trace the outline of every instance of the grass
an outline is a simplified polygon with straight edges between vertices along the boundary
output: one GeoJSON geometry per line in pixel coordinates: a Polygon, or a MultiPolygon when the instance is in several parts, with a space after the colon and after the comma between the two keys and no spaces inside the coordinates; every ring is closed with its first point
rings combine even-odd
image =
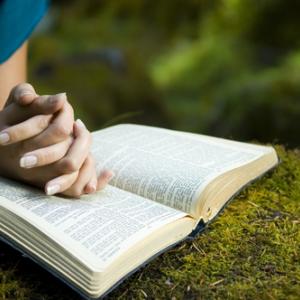
{"type": "MultiPolygon", "coordinates": [[[[299,227],[300,219],[300,150],[286,150],[282,147],[276,147],[283,162],[277,169],[243,191],[206,230],[194,241],[184,242],[156,259],[128,279],[109,295],[107,299],[211,299],[299,299],[300,291],[300,263],[299,259],[300,233],[299,227]]],[[[80,297],[44,270],[4,244],[0,244],[0,254],[1,258],[0,267],[0,299],[39,299],[43,300],[66,299],[81,299],[80,297]]]]}

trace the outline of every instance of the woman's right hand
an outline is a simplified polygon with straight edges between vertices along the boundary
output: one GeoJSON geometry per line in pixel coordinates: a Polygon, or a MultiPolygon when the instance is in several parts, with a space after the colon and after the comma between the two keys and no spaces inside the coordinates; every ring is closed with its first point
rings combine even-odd
{"type": "Polygon", "coordinates": [[[2,175],[26,182],[44,188],[48,194],[62,193],[66,195],[77,197],[85,193],[90,193],[106,185],[113,173],[105,171],[97,178],[95,166],[89,151],[91,139],[90,134],[81,121],[77,121],[74,125],[73,118],[73,111],[64,94],[48,96],[37,96],[31,85],[23,84],[13,89],[5,107],[0,113],[0,171],[2,175]]]}

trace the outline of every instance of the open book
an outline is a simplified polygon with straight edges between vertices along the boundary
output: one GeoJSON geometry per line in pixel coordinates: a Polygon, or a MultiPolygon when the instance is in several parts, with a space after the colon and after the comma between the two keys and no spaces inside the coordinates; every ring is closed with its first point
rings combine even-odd
{"type": "Polygon", "coordinates": [[[0,227],[1,239],[25,253],[87,298],[96,298],[108,292],[136,269],[153,257],[187,237],[193,237],[211,220],[219,213],[222,208],[241,188],[273,167],[279,162],[274,148],[232,141],[195,134],[144,126],[124,124],[107,128],[93,133],[94,141],[92,151],[100,168],[112,169],[116,175],[112,181],[104,190],[92,195],[83,196],[80,200],[68,199],[55,196],[46,196],[39,190],[2,178],[0,185],[0,227]]]}

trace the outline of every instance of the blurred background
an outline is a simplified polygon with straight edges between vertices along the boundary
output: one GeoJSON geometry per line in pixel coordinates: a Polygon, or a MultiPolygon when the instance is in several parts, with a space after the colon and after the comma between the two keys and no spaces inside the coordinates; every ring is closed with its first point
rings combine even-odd
{"type": "Polygon", "coordinates": [[[66,91],[78,117],[85,121],[91,131],[122,122],[146,124],[248,141],[283,143],[290,147],[300,146],[300,1],[286,0],[166,0],[162,1],[140,0],[65,0],[52,1],[50,10],[36,31],[30,43],[30,80],[40,93],[51,94],[66,91]]]}

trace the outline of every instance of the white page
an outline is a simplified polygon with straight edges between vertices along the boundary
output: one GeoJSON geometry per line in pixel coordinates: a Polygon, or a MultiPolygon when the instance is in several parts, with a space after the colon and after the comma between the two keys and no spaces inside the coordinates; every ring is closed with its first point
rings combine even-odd
{"type": "Polygon", "coordinates": [[[252,145],[198,135],[151,127],[125,124],[108,128],[94,133],[93,153],[98,163],[98,169],[104,168],[113,170],[116,175],[111,184],[120,188],[186,212],[191,213],[198,191],[214,178],[226,171],[235,168],[258,158],[270,149],[266,147],[252,145]]]}
{"type": "Polygon", "coordinates": [[[10,181],[2,179],[0,185],[0,206],[17,214],[39,229],[87,265],[94,268],[102,269],[131,246],[144,238],[158,228],[185,216],[185,214],[165,206],[110,186],[103,191],[91,196],[86,196],[79,200],[44,196],[42,192],[21,185],[17,186],[10,181]]]}

